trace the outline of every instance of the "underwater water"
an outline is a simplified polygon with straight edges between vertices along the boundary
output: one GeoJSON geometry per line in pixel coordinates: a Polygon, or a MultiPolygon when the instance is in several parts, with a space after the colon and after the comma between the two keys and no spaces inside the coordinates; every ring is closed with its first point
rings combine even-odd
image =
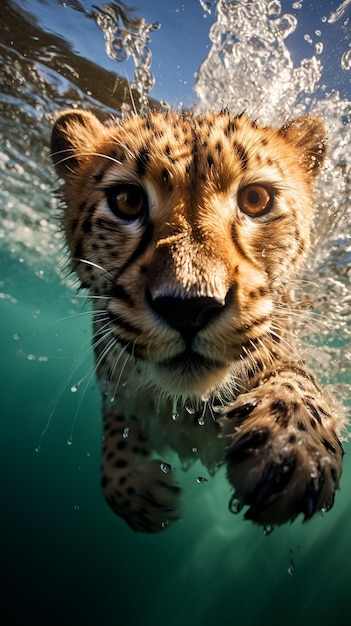
{"type": "Polygon", "coordinates": [[[351,577],[351,444],[347,441],[342,484],[333,509],[303,525],[299,520],[268,535],[228,510],[230,491],[222,471],[212,478],[197,464],[185,474],[184,512],[182,520],[157,537],[133,533],[104,503],[99,484],[101,434],[99,394],[94,380],[89,308],[64,270],[65,258],[54,191],[57,183],[50,161],[48,143],[55,112],[74,105],[110,111],[131,107],[128,80],[139,92],[133,91],[136,104],[142,111],[150,97],[154,106],[217,108],[228,106],[237,112],[244,108],[261,122],[277,124],[310,109],[324,118],[329,134],[329,158],[319,180],[313,254],[305,278],[306,302],[314,302],[313,316],[302,332],[324,382],[350,407],[351,393],[351,202],[351,1],[221,0],[210,2],[195,0],[140,0],[134,13],[124,2],[96,3],[86,0],[2,0],[0,20],[1,86],[0,205],[1,409],[0,432],[1,486],[1,622],[7,626],[31,624],[105,626],[254,625],[349,624],[349,589],[351,577]]]}

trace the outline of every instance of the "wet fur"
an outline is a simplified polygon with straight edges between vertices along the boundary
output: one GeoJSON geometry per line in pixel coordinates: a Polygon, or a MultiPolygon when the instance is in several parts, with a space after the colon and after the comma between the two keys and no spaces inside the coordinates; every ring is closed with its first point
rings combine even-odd
{"type": "Polygon", "coordinates": [[[320,388],[298,354],[293,340],[294,298],[292,287],[307,254],[314,211],[313,180],[324,160],[325,136],[322,122],[308,115],[277,129],[261,127],[244,115],[233,117],[226,111],[219,115],[194,116],[190,114],[156,113],[103,124],[86,111],[68,111],[57,119],[52,136],[52,159],[62,180],[63,222],[72,268],[92,297],[96,369],[102,392],[104,435],[102,486],[107,502],[133,529],[146,532],[159,532],[179,517],[179,490],[172,469],[154,456],[171,447],[185,464],[200,459],[212,474],[225,462],[229,481],[235,490],[231,507],[239,510],[246,505],[246,517],[262,525],[279,525],[301,514],[308,520],[317,510],[331,508],[339,484],[343,451],[337,435],[342,427],[342,413],[320,388]],[[111,209],[111,197],[126,184],[141,190],[147,206],[136,219],[125,219],[111,209]],[[243,188],[261,183],[272,195],[272,207],[259,217],[245,214],[238,199],[243,188]]]}

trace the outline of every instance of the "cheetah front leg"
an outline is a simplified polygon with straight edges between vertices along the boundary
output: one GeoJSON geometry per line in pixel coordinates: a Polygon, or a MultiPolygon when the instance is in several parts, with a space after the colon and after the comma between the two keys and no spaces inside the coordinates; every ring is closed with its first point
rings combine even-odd
{"type": "Polygon", "coordinates": [[[104,435],[101,484],[105,498],[114,512],[125,520],[134,531],[149,532],[157,532],[163,530],[173,521],[179,518],[179,499],[180,489],[174,482],[171,466],[159,460],[152,460],[148,458],[151,452],[148,440],[143,434],[140,423],[136,419],[127,420],[121,415],[117,415],[105,407],[103,411],[104,423],[104,435]]]}
{"type": "Polygon", "coordinates": [[[343,449],[337,434],[343,420],[333,417],[325,399],[310,374],[304,370],[288,364],[265,376],[255,388],[239,397],[232,405],[224,420],[223,435],[228,478],[235,491],[229,507],[235,513],[245,505],[249,506],[244,517],[264,526],[279,525],[293,519],[301,513],[307,521],[317,510],[327,510],[333,507],[335,492],[338,487],[342,469],[343,449]]]}

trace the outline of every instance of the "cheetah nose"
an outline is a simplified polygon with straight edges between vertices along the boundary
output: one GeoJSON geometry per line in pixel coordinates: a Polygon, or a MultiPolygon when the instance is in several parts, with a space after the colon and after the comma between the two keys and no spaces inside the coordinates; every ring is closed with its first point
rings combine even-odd
{"type": "Polygon", "coordinates": [[[160,296],[153,299],[149,299],[149,303],[154,312],[161,318],[171,327],[179,331],[184,337],[188,338],[194,335],[217,317],[222,311],[226,304],[226,301],[222,301],[212,297],[204,296],[200,297],[186,298],[167,296],[160,296]]]}

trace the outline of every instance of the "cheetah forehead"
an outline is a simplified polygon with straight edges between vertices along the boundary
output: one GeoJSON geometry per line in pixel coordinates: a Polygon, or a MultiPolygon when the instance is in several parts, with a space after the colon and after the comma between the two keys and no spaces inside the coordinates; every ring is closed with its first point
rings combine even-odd
{"type": "MultiPolygon", "coordinates": [[[[280,176],[284,176],[284,166],[296,168],[296,152],[292,144],[290,148],[277,131],[271,128],[259,127],[245,115],[232,117],[228,114],[195,116],[170,113],[166,114],[153,114],[145,118],[134,117],[122,124],[110,128],[110,136],[100,150],[132,170],[137,177],[149,176],[158,184],[160,180],[176,182],[190,176],[199,181],[215,177],[218,188],[225,188],[244,172],[248,173],[262,171],[272,168],[280,176]]],[[[110,170],[115,168],[111,159],[110,170]]]]}

